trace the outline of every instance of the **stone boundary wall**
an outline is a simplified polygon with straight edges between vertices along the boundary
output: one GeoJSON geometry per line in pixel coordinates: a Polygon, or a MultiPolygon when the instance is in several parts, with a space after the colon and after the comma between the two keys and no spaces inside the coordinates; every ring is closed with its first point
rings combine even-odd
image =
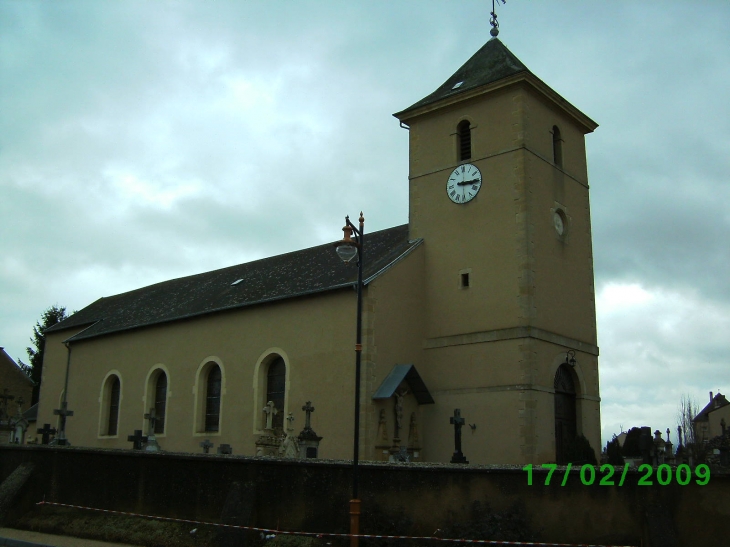
{"type": "MultiPolygon", "coordinates": [[[[654,486],[637,486],[641,474],[629,470],[623,486],[583,485],[575,469],[562,487],[562,470],[556,471],[549,486],[544,486],[546,471],[534,470],[532,487],[527,484],[527,473],[517,466],[462,466],[443,464],[396,464],[360,463],[360,493],[363,511],[361,533],[374,533],[385,521],[402,523],[400,534],[432,535],[437,528],[469,520],[474,502],[488,503],[493,510],[502,511],[521,505],[533,530],[540,530],[541,541],[574,543],[656,545],[662,535],[662,545],[730,545],[730,473],[714,471],[708,484],[680,486],[675,480],[662,487],[653,475],[654,486]]],[[[294,460],[232,456],[61,447],[1,445],[0,450],[0,480],[5,480],[23,462],[35,463],[35,469],[18,496],[9,516],[10,523],[41,500],[98,508],[203,521],[229,522],[289,530],[317,532],[347,532],[352,469],[348,461],[294,460]]],[[[621,473],[613,476],[617,485],[621,473]]]]}

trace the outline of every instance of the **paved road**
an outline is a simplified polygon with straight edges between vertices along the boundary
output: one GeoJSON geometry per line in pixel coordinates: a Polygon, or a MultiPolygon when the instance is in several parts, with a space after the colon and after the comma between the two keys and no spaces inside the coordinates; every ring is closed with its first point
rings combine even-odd
{"type": "Polygon", "coordinates": [[[8,528],[0,528],[0,546],[9,547],[134,547],[127,544],[105,542],[93,540],[76,538],[68,536],[61,536],[8,528]]]}

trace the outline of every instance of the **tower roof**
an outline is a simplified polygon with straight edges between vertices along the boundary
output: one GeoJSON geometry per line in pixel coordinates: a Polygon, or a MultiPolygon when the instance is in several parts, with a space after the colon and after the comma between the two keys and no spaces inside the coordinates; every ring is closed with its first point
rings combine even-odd
{"type": "Polygon", "coordinates": [[[432,93],[399,113],[395,114],[396,118],[414,109],[439,101],[444,98],[454,96],[483,85],[494,82],[521,72],[529,72],[526,66],[497,38],[492,38],[483,46],[448,79],[437,89],[432,93]]]}
{"type": "Polygon", "coordinates": [[[585,133],[591,132],[597,127],[596,123],[562,97],[530,71],[498,38],[494,37],[486,43],[465,63],[435,91],[404,110],[393,115],[400,120],[405,120],[441,106],[435,103],[448,104],[480,94],[502,85],[524,80],[555,104],[567,112],[584,128],[585,133]]]}

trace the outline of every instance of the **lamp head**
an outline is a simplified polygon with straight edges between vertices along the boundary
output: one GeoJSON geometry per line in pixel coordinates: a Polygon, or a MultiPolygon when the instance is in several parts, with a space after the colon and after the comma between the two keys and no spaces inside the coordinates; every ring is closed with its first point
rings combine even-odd
{"type": "Polygon", "coordinates": [[[351,237],[353,230],[351,226],[347,225],[343,227],[344,236],[342,241],[337,244],[336,252],[343,261],[344,263],[348,263],[353,260],[358,253],[357,243],[351,239],[351,237]]]}

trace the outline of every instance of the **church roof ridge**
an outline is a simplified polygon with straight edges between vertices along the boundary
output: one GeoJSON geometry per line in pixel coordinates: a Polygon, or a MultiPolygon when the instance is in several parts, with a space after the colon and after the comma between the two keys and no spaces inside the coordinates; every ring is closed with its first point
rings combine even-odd
{"type": "MultiPolygon", "coordinates": [[[[334,251],[332,242],[317,246],[210,271],[168,280],[115,295],[101,298],[45,331],[52,332],[91,325],[69,338],[71,342],[93,337],[275,301],[329,291],[352,286],[357,282],[357,268],[343,264],[334,251]]],[[[366,283],[381,275],[423,241],[408,239],[408,224],[366,234],[366,258],[364,272],[366,283]]]]}
{"type": "Polygon", "coordinates": [[[465,63],[435,91],[404,110],[393,115],[400,119],[407,113],[445,98],[461,94],[478,87],[524,72],[530,73],[529,69],[495,36],[489,40],[465,63]]]}

